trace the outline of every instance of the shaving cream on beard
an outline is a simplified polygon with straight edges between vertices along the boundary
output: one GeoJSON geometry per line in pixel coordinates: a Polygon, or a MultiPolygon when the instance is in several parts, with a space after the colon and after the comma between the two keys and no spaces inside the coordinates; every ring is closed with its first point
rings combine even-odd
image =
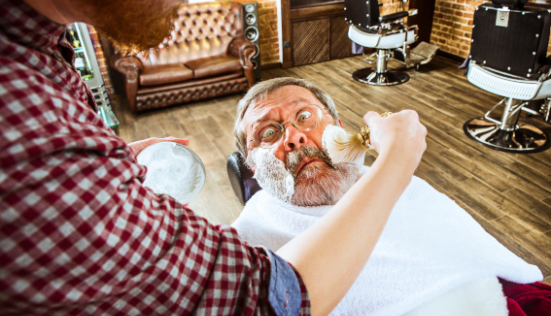
{"type": "Polygon", "coordinates": [[[286,202],[290,203],[295,189],[295,181],[293,176],[285,167],[285,166],[281,160],[277,159],[270,149],[266,149],[257,147],[251,153],[254,165],[261,166],[264,167],[256,169],[253,178],[255,178],[261,187],[275,197],[286,202]],[[285,181],[279,181],[279,179],[285,179],[285,181]]]}

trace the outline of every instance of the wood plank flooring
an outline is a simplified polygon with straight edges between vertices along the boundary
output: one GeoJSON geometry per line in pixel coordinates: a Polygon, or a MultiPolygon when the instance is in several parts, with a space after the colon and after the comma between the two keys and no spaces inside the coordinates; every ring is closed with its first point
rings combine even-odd
{"type": "MultiPolygon", "coordinates": [[[[540,153],[526,155],[506,153],[490,149],[471,140],[463,133],[462,126],[469,119],[482,115],[501,99],[468,83],[457,63],[438,57],[419,71],[407,70],[412,79],[405,84],[392,87],[374,87],[355,82],[351,76],[355,70],[370,66],[359,56],[287,69],[275,69],[263,72],[262,79],[291,76],[315,81],[333,97],[346,130],[354,131],[363,124],[362,116],[369,110],[397,112],[407,108],[417,110],[428,131],[428,148],[416,174],[458,203],[492,235],[509,249],[527,261],[538,266],[545,276],[544,282],[551,284],[551,149],[540,153]]],[[[120,121],[119,134],[128,142],[147,138],[172,136],[190,139],[190,146],[202,159],[208,172],[206,185],[200,195],[189,205],[197,212],[214,222],[229,224],[240,214],[242,207],[235,197],[227,178],[226,159],[236,149],[231,133],[236,113],[236,105],[241,96],[236,95],[133,115],[123,106],[114,109],[120,121]]],[[[551,132],[551,127],[538,118],[523,115],[521,119],[551,132]]],[[[369,155],[365,161],[369,166],[375,159],[369,155]]],[[[391,62],[389,68],[400,68],[399,64],[391,62]]]]}

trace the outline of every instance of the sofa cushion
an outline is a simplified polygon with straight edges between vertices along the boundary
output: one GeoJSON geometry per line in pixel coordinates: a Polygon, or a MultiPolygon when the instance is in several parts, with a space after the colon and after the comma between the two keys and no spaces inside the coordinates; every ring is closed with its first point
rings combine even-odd
{"type": "Polygon", "coordinates": [[[145,70],[140,73],[139,77],[139,81],[142,86],[152,86],[173,83],[185,81],[193,78],[193,71],[183,65],[177,64],[172,65],[156,66],[146,68],[145,70]]]}
{"type": "Polygon", "coordinates": [[[202,58],[187,62],[185,64],[188,68],[192,69],[194,73],[194,79],[202,78],[242,70],[242,67],[239,58],[230,56],[216,56],[212,57],[202,58]]]}
{"type": "Polygon", "coordinates": [[[242,71],[236,72],[208,78],[193,79],[182,82],[171,84],[155,86],[142,87],[137,91],[137,95],[144,95],[154,93],[162,92],[166,91],[179,90],[196,86],[205,85],[213,85],[219,82],[237,78],[240,78],[244,76],[242,71]]]}

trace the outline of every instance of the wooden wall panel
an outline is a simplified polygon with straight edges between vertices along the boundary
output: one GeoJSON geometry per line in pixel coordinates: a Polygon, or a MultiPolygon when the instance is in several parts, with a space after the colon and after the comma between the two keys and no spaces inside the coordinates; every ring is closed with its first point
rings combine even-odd
{"type": "Polygon", "coordinates": [[[292,44],[293,66],[298,66],[316,63],[330,60],[330,18],[323,18],[321,19],[317,19],[294,22],[292,24],[292,44]]]}
{"type": "Polygon", "coordinates": [[[349,24],[344,20],[344,15],[342,16],[334,17],[330,19],[331,29],[330,59],[338,59],[352,56],[351,48],[352,42],[349,38],[348,35],[349,24]]]}

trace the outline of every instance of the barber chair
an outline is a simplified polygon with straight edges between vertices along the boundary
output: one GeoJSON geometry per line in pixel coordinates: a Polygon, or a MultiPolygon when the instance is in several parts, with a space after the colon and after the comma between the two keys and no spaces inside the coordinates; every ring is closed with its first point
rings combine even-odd
{"type": "Polygon", "coordinates": [[[365,1],[345,0],[346,21],[350,24],[348,36],[354,42],[364,47],[373,48],[377,50],[372,56],[376,56],[377,68],[366,68],[358,70],[353,73],[353,78],[357,81],[371,85],[384,86],[397,85],[407,82],[410,78],[408,74],[398,71],[388,71],[387,66],[388,61],[392,56],[392,49],[403,54],[403,60],[406,68],[415,67],[418,71],[419,65],[428,63],[436,55],[437,47],[424,42],[411,51],[409,45],[415,42],[418,38],[418,29],[417,25],[410,26],[403,21],[405,17],[416,14],[417,10],[398,12],[382,16],[379,15],[379,3],[375,0],[365,1]]]}
{"type": "Polygon", "coordinates": [[[468,81],[477,87],[505,98],[490,109],[484,116],[472,119],[464,124],[464,131],[466,135],[478,142],[491,148],[508,152],[531,153],[546,150],[550,146],[549,137],[546,132],[532,125],[518,122],[522,111],[531,115],[542,116],[547,123],[551,123],[550,111],[551,101],[551,74],[550,59],[546,58],[551,22],[551,11],[532,7],[523,7],[528,0],[493,0],[492,3],[486,3],[476,8],[474,16],[471,51],[467,75],[468,81]],[[503,104],[503,112],[500,120],[491,117],[492,112],[503,104]]]}
{"type": "Polygon", "coordinates": [[[227,172],[231,185],[236,196],[243,207],[249,199],[258,191],[261,189],[256,180],[253,178],[254,174],[248,167],[246,162],[240,152],[234,152],[228,157],[227,164],[227,172]]]}

